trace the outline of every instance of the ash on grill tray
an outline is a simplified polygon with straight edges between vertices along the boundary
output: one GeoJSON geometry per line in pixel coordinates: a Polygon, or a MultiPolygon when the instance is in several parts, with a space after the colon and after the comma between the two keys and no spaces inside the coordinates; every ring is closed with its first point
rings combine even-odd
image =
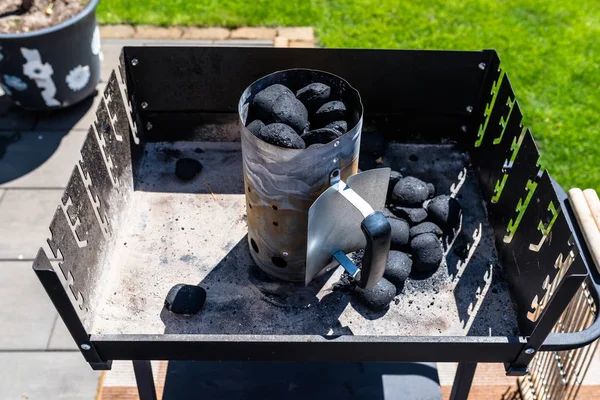
{"type": "MultiPolygon", "coordinates": [[[[348,281],[344,281],[341,267],[329,272],[307,285],[280,281],[256,274],[248,243],[242,160],[239,143],[197,141],[149,143],[135,178],[136,189],[127,205],[127,213],[102,279],[103,293],[92,323],[92,333],[137,334],[188,333],[245,334],[399,335],[404,336],[504,336],[518,334],[516,313],[496,254],[492,232],[468,155],[452,144],[439,145],[391,143],[374,147],[368,125],[362,139],[365,147],[373,146],[381,165],[388,165],[404,176],[412,176],[435,185],[438,194],[447,194],[458,200],[464,209],[457,235],[442,236],[444,256],[440,267],[429,273],[417,272],[413,255],[410,268],[404,256],[393,250],[385,277],[397,288],[394,300],[385,310],[376,311],[366,307],[348,281]],[[165,297],[171,288],[181,282],[201,286],[207,293],[206,302],[198,313],[192,316],[177,315],[164,308],[165,297]],[[197,158],[203,165],[202,178],[184,182],[173,175],[177,158],[197,158]]],[[[412,229],[424,229],[407,220],[412,229]]],[[[401,251],[409,258],[409,246],[401,251]]],[[[280,220],[278,229],[288,229],[280,220]]],[[[221,128],[227,131],[235,127],[226,125],[221,128]]]]}
{"type": "Polygon", "coordinates": [[[276,84],[269,86],[256,94],[250,105],[250,112],[247,127],[254,135],[266,142],[280,147],[301,149],[328,143],[339,137],[348,130],[347,111],[345,104],[339,100],[331,99],[331,88],[323,83],[314,82],[300,89],[294,95],[292,91],[284,85],[276,84]]]}

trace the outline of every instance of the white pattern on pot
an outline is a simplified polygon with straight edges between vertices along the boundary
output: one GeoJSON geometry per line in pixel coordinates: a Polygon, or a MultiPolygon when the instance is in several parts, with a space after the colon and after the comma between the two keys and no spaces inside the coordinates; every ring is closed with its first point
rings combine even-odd
{"type": "Polygon", "coordinates": [[[18,91],[23,91],[27,89],[28,85],[22,80],[19,77],[10,75],[5,75],[3,76],[4,84],[7,86],[18,91]]]}
{"type": "Polygon", "coordinates": [[[84,88],[88,83],[90,79],[91,75],[89,66],[83,66],[79,65],[70,71],[66,78],[66,82],[70,89],[74,91],[78,91],[84,88]]]}
{"type": "Polygon", "coordinates": [[[59,106],[62,104],[54,98],[57,91],[56,86],[51,77],[54,72],[52,66],[48,63],[42,63],[41,56],[37,49],[33,49],[21,48],[21,52],[23,56],[27,61],[23,66],[23,73],[36,82],[38,88],[42,89],[41,95],[47,106],[59,106]]]}
{"type": "Polygon", "coordinates": [[[101,42],[100,31],[98,26],[96,26],[94,30],[94,31],[91,44],[91,50],[94,55],[99,55],[101,51],[101,42]]]}

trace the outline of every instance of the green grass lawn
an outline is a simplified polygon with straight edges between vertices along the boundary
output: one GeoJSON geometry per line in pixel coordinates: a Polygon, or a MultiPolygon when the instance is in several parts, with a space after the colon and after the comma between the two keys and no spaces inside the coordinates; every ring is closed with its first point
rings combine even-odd
{"type": "Polygon", "coordinates": [[[542,152],[542,163],[561,184],[568,188],[574,186],[600,188],[600,37],[600,3],[596,0],[516,0],[512,1],[488,0],[470,1],[460,0],[433,0],[423,3],[405,0],[254,0],[246,1],[224,0],[101,0],[98,12],[101,23],[123,23],[164,25],[235,26],[247,25],[276,26],[314,26],[320,44],[325,47],[353,47],[419,49],[450,49],[473,50],[493,48],[499,52],[503,67],[508,73],[525,117],[525,122],[532,130],[542,152]]]}

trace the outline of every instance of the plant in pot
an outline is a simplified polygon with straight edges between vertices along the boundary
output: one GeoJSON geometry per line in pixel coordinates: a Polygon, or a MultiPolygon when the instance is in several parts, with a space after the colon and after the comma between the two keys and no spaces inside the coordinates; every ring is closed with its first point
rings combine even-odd
{"type": "Polygon", "coordinates": [[[100,34],[96,21],[95,10],[99,0],[0,0],[0,84],[5,93],[13,99],[15,103],[27,109],[42,110],[64,108],[82,101],[94,93],[100,77],[100,34]]]}

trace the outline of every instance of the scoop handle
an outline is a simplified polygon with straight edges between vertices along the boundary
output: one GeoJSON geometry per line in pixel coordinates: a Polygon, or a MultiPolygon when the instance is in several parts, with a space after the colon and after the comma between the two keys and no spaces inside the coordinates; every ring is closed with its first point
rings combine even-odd
{"type": "Polygon", "coordinates": [[[377,211],[364,218],[360,225],[366,240],[366,245],[362,263],[358,285],[362,288],[369,288],[377,284],[382,277],[383,277],[388,258],[391,241],[391,227],[387,219],[383,213],[377,211]]]}

